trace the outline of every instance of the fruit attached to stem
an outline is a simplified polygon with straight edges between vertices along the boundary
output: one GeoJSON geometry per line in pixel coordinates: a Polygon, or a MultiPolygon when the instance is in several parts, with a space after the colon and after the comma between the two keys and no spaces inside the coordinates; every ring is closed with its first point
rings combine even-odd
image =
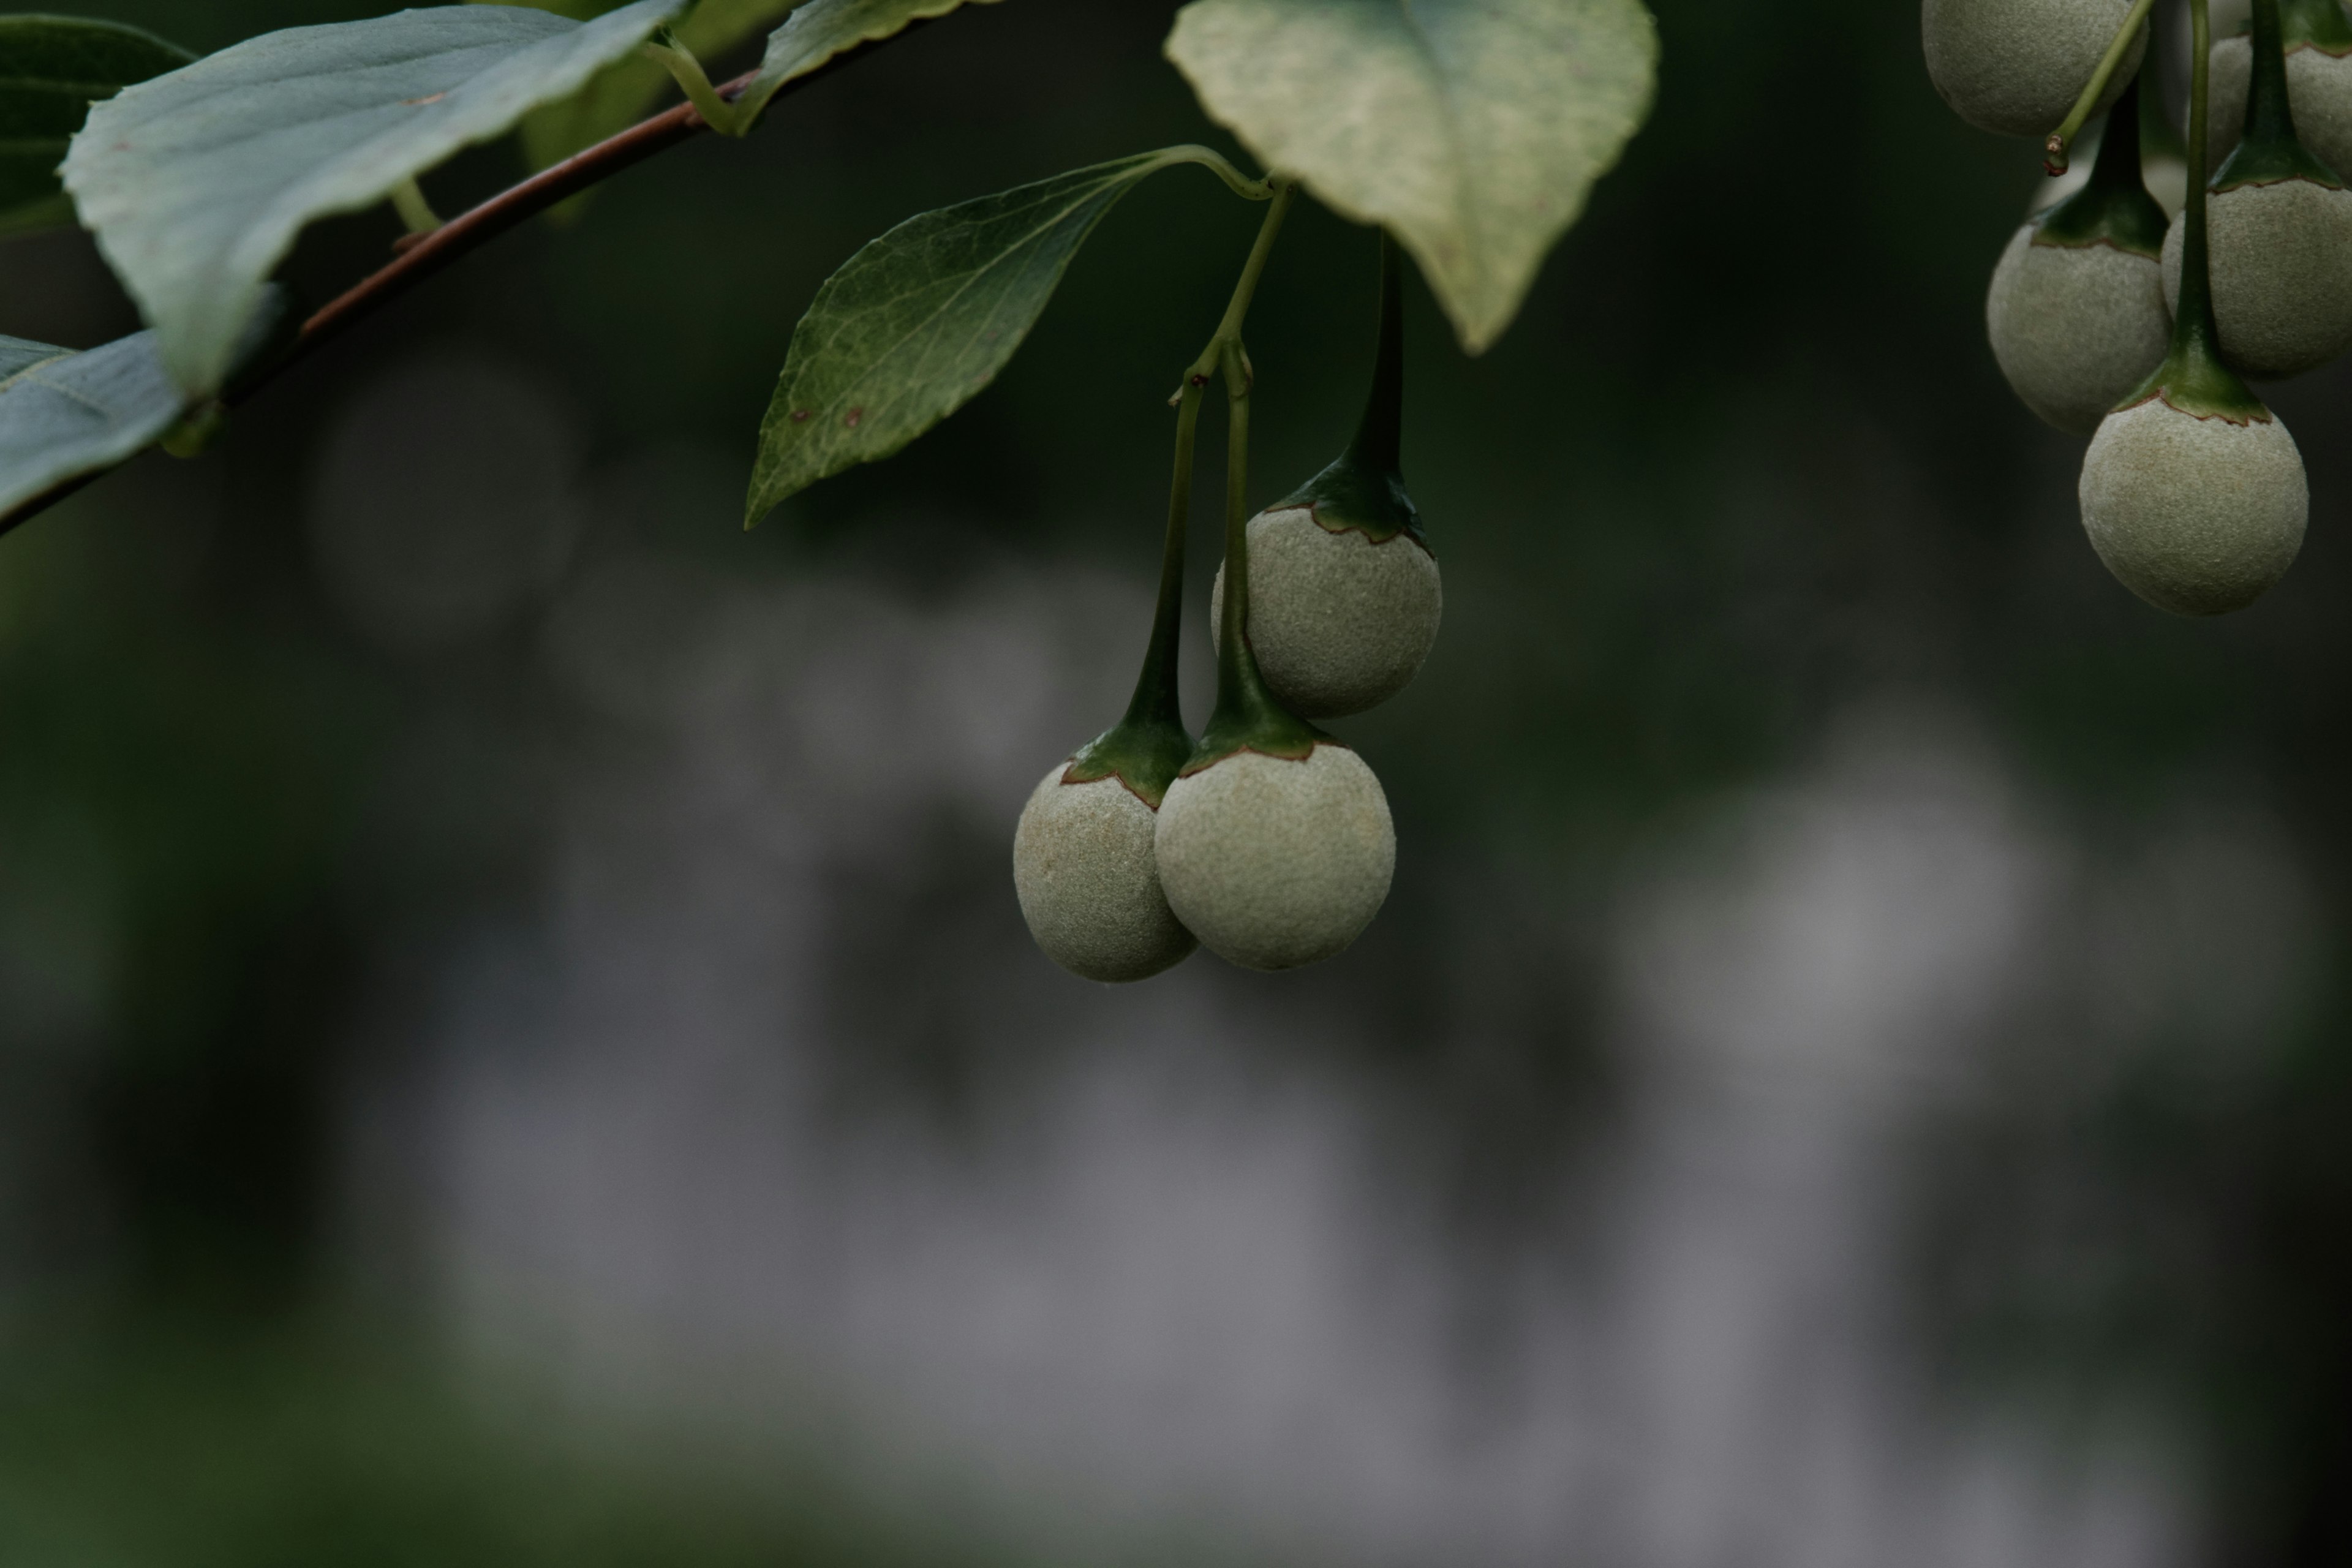
{"type": "Polygon", "coordinates": [[[1194,433],[1202,391],[1189,382],[1179,401],[1177,448],[1156,614],[1148,652],[1128,710],[1121,721],[1047,773],[1031,795],[1016,827],[1013,854],[1015,891],[1033,937],[1050,959],[1080,977],[1105,982],[1133,982],[1160,973],[1192,953],[1198,942],[1172,912],[1162,889],[1154,846],[1158,814],[1169,786],[1193,750],[1178,705],[1177,658],[1181,637],[1185,527],[1189,515],[1194,433]]]}
{"type": "MultiPolygon", "coordinates": [[[[2209,222],[2212,301],[2221,357],[2240,374],[2257,378],[2284,378],[2314,369],[2352,348],[2352,195],[2333,168],[2312,155],[2297,138],[2282,53],[2280,0],[2256,0],[2251,37],[2252,86],[2240,143],[2211,178],[2209,222]]],[[[2167,297],[2178,299],[2185,229],[2177,223],[2165,252],[2167,297]]],[[[2212,144],[2209,125],[2203,146],[2212,144]]]]}
{"type": "Polygon", "coordinates": [[[2283,574],[2300,548],[2309,500],[2300,456],[2285,428],[2219,356],[2208,252],[2209,195],[2203,185],[2208,87],[2206,0],[2189,0],[2193,34],[2189,197],[2180,226],[2179,304],[2168,356],[2128,400],[2103,420],[2085,456],[2079,489],[2084,524],[2095,550],[2115,575],[2147,602],[2177,614],[2206,616],[2249,605],[2283,574]]]}
{"type": "Polygon", "coordinates": [[[1230,418],[1226,511],[1227,562],[1232,570],[1222,610],[1217,704],[1192,758],[1169,788],[1158,821],[1155,843],[1162,883],[1177,917],[1218,955],[1242,967],[1267,971],[1289,969],[1333,956],[1353,942],[1383,903],[1394,866],[1394,831],[1384,795],[1371,771],[1355,752],[1281,707],[1261,679],[1247,630],[1253,579],[1246,502],[1249,386],[1236,341],[1226,348],[1223,371],[1230,418]]]}
{"type": "Polygon", "coordinates": [[[2164,358],[2170,333],[2158,260],[2166,226],[2165,213],[2142,184],[2138,109],[2139,85],[2136,79],[2111,112],[2090,179],[2078,194],[2032,219],[2012,238],[1994,269],[1987,304],[1988,332],[1994,355],[2014,392],[2042,419],[2063,431],[2085,435],[2164,358]]]}
{"type": "MultiPolygon", "coordinates": [[[[1392,697],[1412,679],[1434,643],[1444,608],[1440,572],[1400,472],[1402,384],[1402,259],[1392,238],[1381,232],[1381,310],[1373,381],[1357,435],[1342,455],[1297,490],[1251,520],[1246,530],[1251,554],[1250,643],[1265,682],[1286,707],[1307,718],[1338,717],[1363,710],[1392,697]]],[[[1222,566],[1211,595],[1212,637],[1221,645],[1224,579],[1222,566]]]]}
{"type": "MultiPolygon", "coordinates": [[[[2306,150],[2333,171],[2352,170],[2352,25],[2340,0],[2282,0],[2279,8],[2286,87],[2297,137],[2306,150]]],[[[2217,167],[2242,136],[2252,77],[2253,41],[2250,34],[2218,40],[2211,50],[2209,159],[2217,167]]]]}

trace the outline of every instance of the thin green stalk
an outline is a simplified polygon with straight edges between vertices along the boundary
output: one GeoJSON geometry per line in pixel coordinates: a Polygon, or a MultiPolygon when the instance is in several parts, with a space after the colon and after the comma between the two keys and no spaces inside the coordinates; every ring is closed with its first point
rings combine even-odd
{"type": "Polygon", "coordinates": [[[1218,688],[1216,703],[1184,773],[1195,773],[1244,749],[1294,760],[1306,759],[1328,735],[1285,710],[1265,685],[1245,632],[1250,595],[1247,487],[1251,380],[1245,350],[1237,337],[1223,341],[1221,358],[1228,410],[1224,584],[1218,644],[1218,688]]]}
{"type": "Polygon", "coordinates": [[[1191,509],[1196,426],[1204,390],[1188,383],[1180,397],[1174,465],[1155,616],[1146,657],[1123,724],[1172,723],[1181,726],[1178,678],[1187,528],[1191,509]]]}
{"type": "Polygon", "coordinates": [[[1382,227],[1380,237],[1380,313],[1373,375],[1363,415],[1347,455],[1354,462],[1383,473],[1396,473],[1401,467],[1402,383],[1402,259],[1394,238],[1382,227]]]}
{"type": "Polygon", "coordinates": [[[2251,68],[2244,136],[2249,140],[2273,142],[2295,137],[2287,84],[2279,0],[2254,0],[2252,9],[2251,68]]]}
{"type": "MultiPolygon", "coordinates": [[[[1208,344],[1186,373],[1186,384],[1203,385],[1225,365],[1228,348],[1239,349],[1241,331],[1257,286],[1283,222],[1296,196],[1296,184],[1272,174],[1265,183],[1273,188],[1272,201],[1227,307],[1208,344]]],[[[1249,373],[1245,353],[1240,361],[1244,376],[1249,373]]]]}
{"type": "Polygon", "coordinates": [[[751,116],[742,115],[715,89],[697,57],[665,26],[640,47],[643,54],[666,68],[703,121],[717,133],[733,138],[749,134],[751,116]]]}
{"type": "Polygon", "coordinates": [[[412,177],[403,180],[392,189],[390,198],[397,214],[412,235],[426,235],[441,227],[443,221],[427,202],[417,181],[412,177]]]}
{"type": "Polygon", "coordinates": [[[2171,342],[2166,360],[2117,407],[2126,409],[2159,397],[2173,409],[2201,418],[2220,417],[2239,426],[2273,417],[2261,401],[2221,360],[2211,298],[2209,227],[2211,197],[2207,183],[2210,27],[2207,0],[2189,0],[2193,43],[2189,153],[2189,169],[2179,288],[2171,342]]]}
{"type": "Polygon", "coordinates": [[[1247,498],[1250,376],[1244,367],[1244,351],[1237,339],[1227,341],[1222,356],[1228,410],[1228,438],[1224,525],[1226,555],[1225,583],[1222,608],[1221,641],[1224,653],[1221,664],[1238,663],[1234,653],[1244,647],[1250,584],[1247,565],[1247,498]]]}
{"type": "Polygon", "coordinates": [[[2045,143],[2045,167],[2053,177],[2066,173],[2071,144],[2098,106],[2115,72],[2150,11],[2154,0],[2136,0],[2073,109],[2058,129],[2051,133],[2045,143]]]}
{"type": "Polygon", "coordinates": [[[2211,303],[2208,225],[2210,21],[2207,0],[2189,0],[2192,37],[2187,195],[2179,290],[2175,310],[2173,353],[2219,361],[2219,343],[2211,303]]]}

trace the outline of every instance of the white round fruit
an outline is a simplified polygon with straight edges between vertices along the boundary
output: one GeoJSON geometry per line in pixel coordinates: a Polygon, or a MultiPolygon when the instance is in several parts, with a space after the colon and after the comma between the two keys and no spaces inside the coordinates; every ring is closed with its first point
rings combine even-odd
{"type": "Polygon", "coordinates": [[[2099,558],[2126,586],[2155,606],[2183,616],[2215,616],[2248,605],[2283,575],[2299,551],[2307,520],[2308,496],[2304,468],[2294,439],[2276,418],[2239,425],[2219,416],[2200,417],[2154,399],[2106,416],[2086,451],[2078,490],[2084,524],[2099,558]]]}
{"type": "Polygon", "coordinates": [[[1013,848],[1014,884],[1022,912],[1041,950],[1062,967],[1087,979],[1107,982],[1141,981],[1170,967],[1192,952],[1197,939],[1176,919],[1161,889],[1154,848],[1157,813],[1116,777],[1072,784],[1062,782],[1066,764],[1057,764],[1034,790],[1019,819],[1013,848]]]}
{"type": "MultiPolygon", "coordinates": [[[[1929,76],[1946,102],[1969,123],[1996,133],[2043,138],[2065,119],[2131,8],[2133,0],[1922,0],[1922,37],[1929,76]]],[[[2112,77],[2099,108],[2105,108],[2130,82],[2145,50],[2146,29],[2142,28],[2112,77]]]]}
{"type": "Polygon", "coordinates": [[[1156,845],[1160,880],[1175,915],[1214,952],[1243,968],[1283,971],[1325,959],[1344,951],[1370,923],[1386,897],[1394,867],[1395,840],[1390,810],[1376,775],[1351,749],[1325,742],[1297,762],[1244,750],[1171,784],[1159,815],[1156,845]]]}
{"type": "MultiPolygon", "coordinates": [[[[2352,191],[2332,189],[2307,180],[2291,179],[2273,184],[2244,185],[2209,196],[2209,246],[2213,309],[2223,360],[2242,375],[2268,380],[2298,374],[2327,363],[2352,348],[2352,191]]],[[[2167,308],[2176,308],[2186,221],[2176,220],[2168,234],[2162,258],[2167,308]]]]}
{"type": "Polygon", "coordinates": [[[2080,247],[2033,245],[2034,226],[2029,223],[2013,236],[1994,270],[1987,302],[1988,335],[1997,361],[2012,388],[2034,413],[2061,430],[2088,436],[2113,406],[2134,391],[2166,356],[2170,329],[2158,259],[2102,243],[2080,247]]]}
{"type": "MultiPolygon", "coordinates": [[[[1309,508],[1297,507],[1262,512],[1247,523],[1251,569],[1250,645],[1266,685],[1282,704],[1298,716],[1316,720],[1360,712],[1393,696],[1412,679],[1433,646],[1443,612],[1442,577],[1432,552],[1406,531],[1376,542],[1360,529],[1327,530],[1309,508]]],[[[1213,586],[1210,609],[1213,647],[1222,647],[1223,569],[1221,564],[1213,586]]]]}
{"type": "MultiPolygon", "coordinates": [[[[2297,141],[2340,178],[2352,178],[2352,56],[2338,57],[2307,47],[2290,50],[2285,56],[2289,101],[2297,141]]],[[[2222,38],[2211,49],[2209,82],[2209,171],[2217,169],[2240,141],[2243,132],[2252,58],[2250,37],[2222,38]]]]}

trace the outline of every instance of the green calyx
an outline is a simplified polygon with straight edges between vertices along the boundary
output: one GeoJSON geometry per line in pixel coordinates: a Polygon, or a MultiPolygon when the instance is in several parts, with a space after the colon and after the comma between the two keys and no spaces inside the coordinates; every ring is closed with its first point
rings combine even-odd
{"type": "Polygon", "coordinates": [[[1380,317],[1372,382],[1356,437],[1338,458],[1268,510],[1310,509],[1318,525],[1334,533],[1356,530],[1378,543],[1403,532],[1427,550],[1427,538],[1401,473],[1402,374],[1402,259],[1392,237],[1381,230],[1380,317]]]}
{"type": "Polygon", "coordinates": [[[2105,131],[2091,174],[2084,188],[2038,216],[2032,244],[2059,247],[2084,247],[2102,244],[2153,258],[2159,257],[2169,222],[2162,207],[2147,190],[2142,173],[2141,79],[2136,76],[2108,113],[2105,131]]]}
{"type": "Polygon", "coordinates": [[[2352,55],[2352,18],[2347,18],[2340,0],[2281,0],[2279,7],[2284,48],[2289,52],[2302,47],[2336,56],[2352,55]]]}
{"type": "Polygon", "coordinates": [[[1318,744],[1336,743],[1334,737],[1285,710],[1265,688],[1246,639],[1227,624],[1219,647],[1219,699],[1198,742],[1181,766],[1178,776],[1192,776],[1244,751],[1294,761],[1305,761],[1318,744]]]}
{"type": "MultiPolygon", "coordinates": [[[[2166,359],[2116,407],[2118,412],[2158,399],[2175,409],[2200,418],[2221,418],[2239,426],[2272,420],[2270,411],[2236,374],[2221,363],[2218,351],[2219,335],[2212,307],[2209,239],[2210,197],[2203,180],[2208,140],[2210,38],[2206,0],[2190,0],[2192,75],[2189,142],[2189,168],[2179,295],[2175,309],[2171,344],[2166,359]]],[[[2267,14],[2271,37],[2276,38],[2277,0],[2256,0],[2257,26],[2267,14]]],[[[2256,50],[2255,87],[2258,95],[2263,79],[2260,45],[2256,50]]],[[[2273,49],[2273,67],[2280,66],[2273,49]]]]}
{"type": "Polygon", "coordinates": [[[1080,748],[1072,757],[1062,776],[1063,783],[1073,784],[1115,778],[1156,812],[1167,790],[1194,753],[1194,742],[1179,718],[1149,714],[1139,716],[1132,708],[1121,722],[1080,748]]]}
{"type": "Polygon", "coordinates": [[[2118,406],[2118,411],[2159,399],[2173,409],[2201,418],[2220,418],[2235,425],[2270,422],[2274,417],[2264,403],[2213,352],[2209,334],[2199,332],[2185,342],[2179,333],[2165,361],[2118,406]]]}
{"type": "Polygon", "coordinates": [[[2215,194],[2246,186],[2302,179],[2333,189],[2345,188],[2337,174],[2303,147],[2294,132],[2284,67],[2281,0],[2255,0],[2252,11],[2251,79],[2243,138],[2213,176],[2210,187],[2215,194]]]}
{"type": "Polygon", "coordinates": [[[1427,542],[1417,510],[1399,473],[1377,469],[1360,462],[1351,447],[1289,495],[1267,507],[1267,510],[1305,508],[1311,510],[1318,524],[1329,532],[1360,531],[1374,542],[1383,542],[1403,532],[1426,550],[1427,542]]]}

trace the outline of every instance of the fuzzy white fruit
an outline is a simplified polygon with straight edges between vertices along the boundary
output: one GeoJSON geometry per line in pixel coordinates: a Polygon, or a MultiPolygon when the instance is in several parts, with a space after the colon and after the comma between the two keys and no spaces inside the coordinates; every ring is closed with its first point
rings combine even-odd
{"type": "MultiPolygon", "coordinates": [[[[2305,373],[2352,349],[2352,191],[2332,189],[2301,178],[2272,184],[2246,185],[2214,194],[2208,199],[2210,269],[2214,315],[2223,360],[2242,375],[2270,380],[2305,373]]],[[[2177,308],[2186,221],[2176,220],[2168,234],[2162,257],[2167,309],[2177,308]]]]}
{"type": "Polygon", "coordinates": [[[1996,359],[2011,387],[2033,412],[2058,429],[2085,436],[2095,430],[2107,411],[2131,393],[2166,356],[2170,330],[2158,259],[2102,243],[2079,247],[2033,245],[2034,225],[2027,224],[2012,238],[1994,269],[1987,303],[1988,333],[1996,359]]]}
{"type": "Polygon", "coordinates": [[[2293,437],[2276,418],[2238,426],[2220,417],[2199,417],[2155,399],[2106,416],[2086,451],[2078,490],[2084,524],[2099,558],[2126,586],[2155,606],[2183,616],[2215,616],[2248,605],[2284,574],[2299,551],[2307,520],[2308,498],[2305,470],[2293,437]]]}
{"type": "MultiPolygon", "coordinates": [[[[1432,552],[1405,531],[1376,542],[1358,528],[1335,532],[1320,525],[1311,509],[1297,507],[1261,512],[1247,524],[1251,574],[1250,645],[1268,689],[1290,711],[1310,720],[1359,713],[1393,696],[1411,681],[1435,643],[1443,610],[1441,574],[1432,552]]],[[[1213,647],[1222,647],[1223,569],[1221,564],[1213,585],[1210,610],[1213,647]]]]}
{"type": "Polygon", "coordinates": [[[1384,902],[1393,871],[1396,843],[1384,792],[1370,767],[1351,749],[1326,742],[1298,761],[1240,752],[1171,784],[1159,816],[1155,844],[1161,882],[1175,915],[1213,951],[1243,968],[1284,971],[1333,956],[1351,944],[1384,902]]]}
{"type": "MultiPolygon", "coordinates": [[[[1922,0],[1922,37],[1927,68],[1939,95],[1969,123],[1996,133],[2043,138],[2064,120],[2132,6],[2132,0],[1922,0]]],[[[2143,27],[2110,79],[2102,109],[2128,85],[2145,50],[2146,31],[2143,27]]]]}
{"type": "MultiPolygon", "coordinates": [[[[2352,56],[2339,57],[2305,46],[2285,54],[2288,97],[2297,142],[2341,178],[2352,170],[2352,56]]],[[[2252,61],[2251,37],[2223,38],[2212,47],[2209,77],[2209,169],[2216,169],[2239,142],[2243,132],[2252,61]]]]}
{"type": "Polygon", "coordinates": [[[1015,889],[1024,919],[1042,951],[1062,967],[1087,979],[1108,982],[1140,981],[1169,968],[1193,952],[1197,940],[1174,916],[1161,888],[1154,848],[1157,814],[1117,777],[1065,784],[1065,764],[1057,764],[1031,794],[1016,829],[1013,855],[1015,889]]]}

